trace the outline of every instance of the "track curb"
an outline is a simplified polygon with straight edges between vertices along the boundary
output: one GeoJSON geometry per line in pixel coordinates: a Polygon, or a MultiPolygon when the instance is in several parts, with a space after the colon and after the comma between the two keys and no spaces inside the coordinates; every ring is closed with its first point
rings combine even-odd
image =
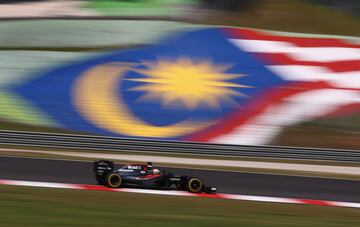
{"type": "Polygon", "coordinates": [[[337,207],[360,208],[360,203],[344,202],[337,201],[315,200],[306,199],[290,198],[275,197],[261,196],[241,195],[235,194],[211,194],[199,193],[199,194],[180,191],[167,191],[159,190],[139,189],[121,188],[115,189],[97,185],[76,184],[60,183],[46,182],[28,181],[10,180],[0,179],[0,185],[24,186],[35,187],[51,188],[68,189],[74,189],[96,191],[123,192],[133,193],[150,194],[160,195],[177,196],[199,197],[206,198],[222,199],[239,200],[245,201],[266,202],[296,204],[315,205],[337,207]]]}

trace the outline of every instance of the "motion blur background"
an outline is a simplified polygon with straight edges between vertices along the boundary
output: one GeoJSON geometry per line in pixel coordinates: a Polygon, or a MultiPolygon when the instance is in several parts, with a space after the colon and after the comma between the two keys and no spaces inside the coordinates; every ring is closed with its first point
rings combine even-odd
{"type": "MultiPolygon", "coordinates": [[[[0,64],[1,68],[0,89],[0,129],[60,131],[68,129],[36,104],[16,93],[12,88],[30,81],[49,69],[75,62],[115,50],[145,46],[156,43],[172,34],[210,25],[220,25],[257,28],[286,32],[297,32],[311,34],[323,34],[353,37],[351,42],[355,42],[360,33],[360,2],[355,0],[289,0],[285,1],[257,0],[252,1],[172,0],[126,0],[52,1],[10,1],[2,0],[0,7],[0,64]]],[[[359,134],[360,130],[360,117],[354,105],[351,110],[343,111],[341,115],[328,113],[323,116],[301,121],[284,127],[271,139],[254,143],[258,145],[262,143],[268,144],[319,147],[347,148],[356,149],[360,148],[359,134]]],[[[357,60],[351,64],[359,64],[357,60]]]]}
{"type": "Polygon", "coordinates": [[[360,0],[77,0],[0,0],[0,226],[194,226],[360,226],[359,167],[360,131],[360,0]],[[143,190],[114,193],[106,192],[102,186],[95,186],[91,163],[96,158],[109,158],[121,164],[130,161],[150,161],[177,174],[192,174],[217,187],[220,194],[204,198],[193,196],[168,196],[183,192],[143,190]],[[306,147],[339,148],[335,150],[272,147],[267,145],[306,147]],[[88,134],[144,140],[101,139],[88,134]],[[247,201],[226,200],[221,193],[229,193],[238,199],[247,201]],[[201,144],[168,143],[163,140],[207,143],[201,144]],[[216,151],[214,143],[226,152],[216,156],[212,154],[216,151]],[[85,134],[84,136],[51,135],[47,133],[85,134]],[[43,147],[48,142],[59,146],[43,147]],[[46,134],[31,134],[26,131],[41,132],[46,134]],[[286,203],[312,204],[306,206],[286,203]],[[344,206],[348,208],[331,207],[327,206],[344,206]],[[39,188],[22,186],[50,187],[39,188]]]}

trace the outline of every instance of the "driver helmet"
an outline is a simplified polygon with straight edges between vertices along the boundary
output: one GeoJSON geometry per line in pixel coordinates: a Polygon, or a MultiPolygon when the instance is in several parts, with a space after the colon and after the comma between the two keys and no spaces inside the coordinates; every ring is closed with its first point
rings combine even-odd
{"type": "Polygon", "coordinates": [[[160,170],[158,169],[153,169],[153,174],[160,174],[160,170]]]}

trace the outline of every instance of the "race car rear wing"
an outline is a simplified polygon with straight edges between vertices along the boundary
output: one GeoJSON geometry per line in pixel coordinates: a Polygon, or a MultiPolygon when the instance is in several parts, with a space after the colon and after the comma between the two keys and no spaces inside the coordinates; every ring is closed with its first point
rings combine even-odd
{"type": "Polygon", "coordinates": [[[112,161],[104,160],[100,160],[98,161],[94,161],[93,166],[93,171],[100,176],[106,176],[106,175],[114,170],[114,163],[112,161]]]}

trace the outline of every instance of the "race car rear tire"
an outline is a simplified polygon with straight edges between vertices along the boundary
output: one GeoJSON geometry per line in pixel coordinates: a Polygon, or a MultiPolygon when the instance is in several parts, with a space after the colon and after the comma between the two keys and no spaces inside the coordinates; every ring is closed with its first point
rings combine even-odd
{"type": "Polygon", "coordinates": [[[197,178],[190,178],[187,183],[187,189],[189,192],[196,193],[202,192],[203,184],[201,180],[197,178]]]}
{"type": "Polygon", "coordinates": [[[106,185],[112,188],[117,188],[121,186],[122,182],[122,177],[117,173],[113,173],[109,174],[106,178],[106,185]]]}

